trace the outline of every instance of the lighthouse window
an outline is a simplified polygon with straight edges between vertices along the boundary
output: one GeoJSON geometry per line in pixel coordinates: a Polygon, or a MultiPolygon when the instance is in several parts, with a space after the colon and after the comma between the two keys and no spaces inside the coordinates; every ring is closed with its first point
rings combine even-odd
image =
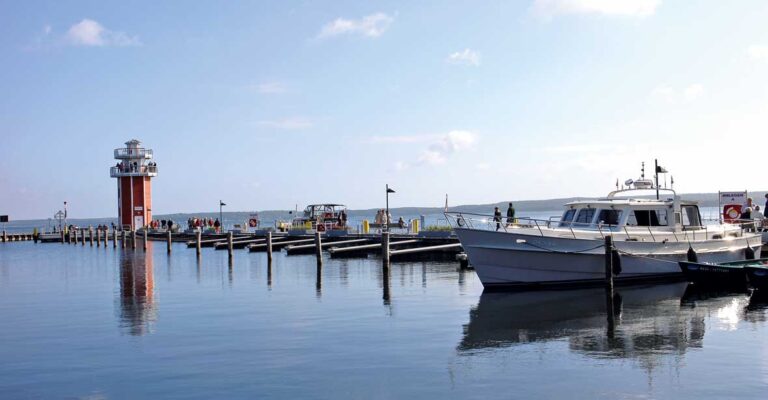
{"type": "Polygon", "coordinates": [[[583,208],[585,209],[580,209],[575,221],[574,222],[578,225],[591,224],[596,210],[592,208],[583,208]]]}

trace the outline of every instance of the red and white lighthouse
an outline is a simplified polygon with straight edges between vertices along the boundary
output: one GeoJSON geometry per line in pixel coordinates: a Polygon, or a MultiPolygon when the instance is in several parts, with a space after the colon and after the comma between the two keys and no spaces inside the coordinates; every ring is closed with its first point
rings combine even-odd
{"type": "Polygon", "coordinates": [[[127,147],[114,149],[114,158],[118,160],[117,165],[110,168],[110,177],[117,178],[118,198],[118,220],[121,227],[133,230],[143,227],[149,223],[152,219],[151,190],[151,178],[157,176],[157,165],[152,161],[153,155],[153,150],[143,148],[138,140],[133,139],[125,143],[127,147]]]}

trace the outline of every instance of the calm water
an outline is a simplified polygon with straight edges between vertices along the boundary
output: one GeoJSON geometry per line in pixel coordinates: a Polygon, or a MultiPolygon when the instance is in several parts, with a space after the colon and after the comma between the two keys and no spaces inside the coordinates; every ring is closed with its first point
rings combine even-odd
{"type": "Polygon", "coordinates": [[[764,304],[739,294],[715,296],[693,293],[683,284],[618,289],[616,330],[608,331],[604,293],[601,289],[522,293],[484,293],[474,272],[460,272],[454,263],[394,264],[386,277],[377,260],[327,260],[319,274],[312,256],[276,256],[270,274],[265,254],[237,252],[230,268],[225,253],[206,248],[199,264],[192,251],[178,244],[169,258],[160,242],[149,251],[21,242],[0,245],[0,399],[37,398],[125,399],[130,398],[551,398],[716,398],[764,398],[768,384],[768,313],[764,304]]]}

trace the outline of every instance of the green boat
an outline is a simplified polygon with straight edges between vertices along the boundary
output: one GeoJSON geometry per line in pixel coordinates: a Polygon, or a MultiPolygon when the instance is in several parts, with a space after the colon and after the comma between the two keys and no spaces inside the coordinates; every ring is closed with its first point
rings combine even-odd
{"type": "Polygon", "coordinates": [[[746,265],[744,267],[750,286],[762,292],[768,292],[768,259],[756,260],[762,262],[757,262],[746,265]]]}
{"type": "MultiPolygon", "coordinates": [[[[749,269],[758,269],[767,275],[764,279],[768,284],[768,258],[765,259],[745,260],[721,263],[709,263],[682,261],[679,264],[682,271],[687,280],[696,284],[717,287],[746,287],[748,280],[749,269]]],[[[750,278],[749,282],[752,283],[750,278]]]]}

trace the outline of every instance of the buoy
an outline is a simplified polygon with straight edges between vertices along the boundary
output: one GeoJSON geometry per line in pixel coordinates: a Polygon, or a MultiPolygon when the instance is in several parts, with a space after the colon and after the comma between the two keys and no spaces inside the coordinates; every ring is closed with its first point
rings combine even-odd
{"type": "Polygon", "coordinates": [[[618,250],[614,248],[611,252],[612,262],[612,272],[614,276],[617,276],[622,272],[621,257],[618,250]]]}
{"type": "Polygon", "coordinates": [[[753,250],[751,246],[748,245],[745,249],[745,259],[749,260],[753,260],[756,259],[755,251],[753,250]]]}
{"type": "Polygon", "coordinates": [[[698,258],[697,254],[690,244],[689,243],[689,248],[687,252],[687,260],[690,262],[698,262],[698,258]]]}

